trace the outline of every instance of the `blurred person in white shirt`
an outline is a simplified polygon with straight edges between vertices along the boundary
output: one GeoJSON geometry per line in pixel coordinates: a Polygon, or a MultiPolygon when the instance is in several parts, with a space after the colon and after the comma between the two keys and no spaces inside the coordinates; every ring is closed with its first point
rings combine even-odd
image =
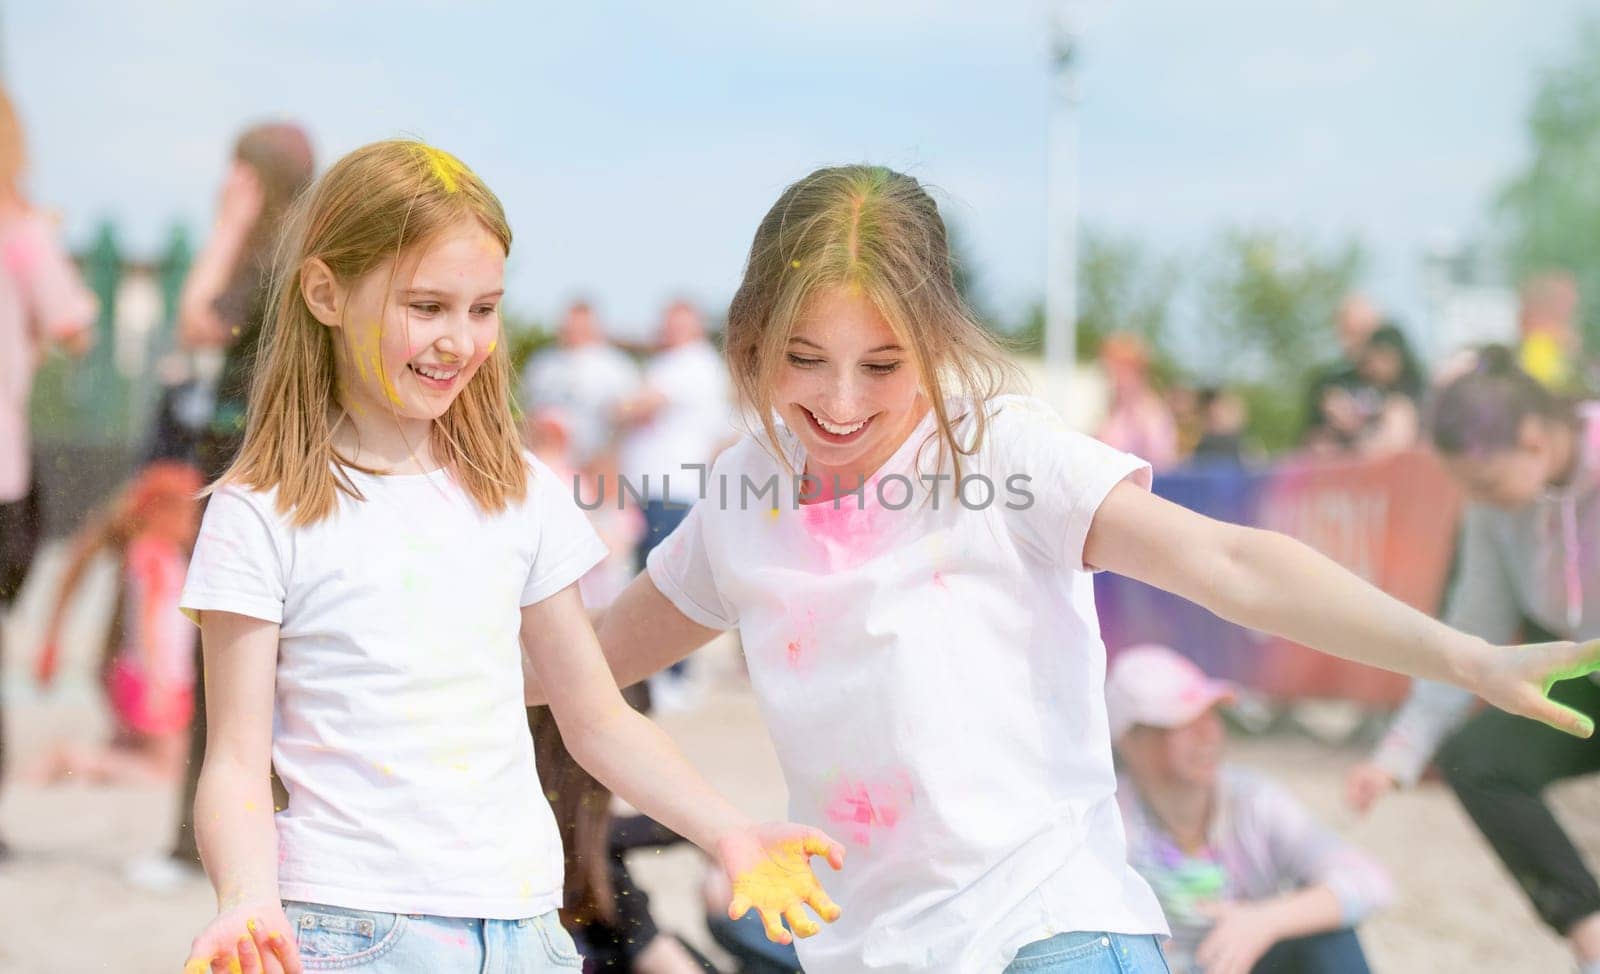
{"type": "Polygon", "coordinates": [[[555,344],[535,355],[524,368],[519,388],[521,406],[529,416],[550,408],[558,409],[570,421],[570,459],[577,469],[587,468],[613,443],[617,408],[639,390],[639,370],[628,355],[608,341],[593,307],[587,300],[574,300],[565,313],[555,344]]]}
{"type": "MultiPolygon", "coordinates": [[[[619,469],[632,488],[626,495],[642,499],[646,529],[635,549],[641,570],[649,551],[676,528],[700,494],[703,470],[695,469],[695,464],[709,466],[715,455],[735,440],[731,383],[722,355],[708,338],[702,313],[689,301],[675,300],[666,307],[657,337],[657,350],[644,366],[641,390],[617,412],[622,434],[619,469]]],[[[680,709],[692,703],[683,662],[651,680],[652,704],[668,710],[680,709]]]]}

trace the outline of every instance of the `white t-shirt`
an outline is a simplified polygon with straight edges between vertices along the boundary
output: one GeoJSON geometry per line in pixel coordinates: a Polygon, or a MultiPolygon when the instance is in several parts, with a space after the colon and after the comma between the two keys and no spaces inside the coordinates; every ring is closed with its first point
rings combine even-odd
{"type": "Polygon", "coordinates": [[[280,896],[356,909],[506,920],[539,915],[562,905],[563,857],[559,834],[538,780],[522,695],[519,607],[542,601],[574,582],[606,554],[565,484],[531,456],[528,497],[497,514],[485,514],[447,473],[383,476],[350,474],[365,501],[342,497],[335,515],[308,527],[294,527],[274,509],[275,494],[223,487],[209,501],[180,604],[188,611],[223,610],[281,624],[271,756],[290,798],[277,816],[280,896]]]}
{"type": "Polygon", "coordinates": [[[609,445],[613,434],[612,411],[624,400],[636,392],[639,384],[639,369],[626,353],[607,343],[592,343],[576,347],[555,346],[536,355],[525,368],[520,387],[520,403],[529,411],[545,407],[557,407],[563,411],[570,427],[570,451],[575,465],[582,466],[609,445]]]}
{"type": "MultiPolygon", "coordinates": [[[[713,471],[709,494],[647,559],[652,581],[685,615],[704,626],[739,629],[754,686],[785,773],[794,820],[824,829],[848,846],[846,868],[837,874],[819,863],[821,881],[844,911],[840,920],[797,944],[805,968],[820,972],[998,972],[1027,944],[1069,930],[1164,935],[1167,925],[1151,889],[1126,862],[1103,693],[1105,656],[1082,552],[1091,520],[1107,492],[1125,478],[1148,487],[1145,463],[1072,431],[1037,399],[1004,396],[987,404],[993,418],[981,450],[960,460],[964,479],[981,475],[993,484],[993,501],[985,506],[983,480],[969,479],[963,506],[943,480],[936,510],[925,485],[907,507],[906,478],[934,475],[939,454],[932,412],[867,486],[864,505],[852,496],[795,509],[786,496],[774,513],[769,499],[742,504],[743,495],[791,476],[757,439],[748,437],[722,455],[713,471]]],[[[784,430],[784,447],[795,470],[804,469],[799,443],[784,430]]],[[[958,437],[970,441],[969,415],[955,424],[958,437]]],[[[952,401],[952,417],[970,409],[952,401]]]]}
{"type": "Polygon", "coordinates": [[[701,479],[699,471],[682,469],[685,464],[709,465],[718,446],[734,434],[730,379],[722,357],[709,342],[700,341],[661,351],[645,365],[644,385],[661,393],[667,401],[649,420],[625,436],[619,468],[647,498],[687,505],[698,499],[701,479]]]}

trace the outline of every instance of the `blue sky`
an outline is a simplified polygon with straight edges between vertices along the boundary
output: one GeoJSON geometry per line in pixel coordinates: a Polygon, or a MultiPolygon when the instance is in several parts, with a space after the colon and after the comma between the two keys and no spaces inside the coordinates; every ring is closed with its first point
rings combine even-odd
{"type": "MultiPolygon", "coordinates": [[[[1014,316],[1044,292],[1047,5],[1041,0],[595,3],[247,3],[187,0],[99,3],[0,4],[2,72],[29,126],[35,198],[61,214],[73,243],[82,243],[100,218],[114,218],[130,250],[154,250],[175,221],[205,226],[234,133],[264,116],[300,119],[311,131],[322,162],[369,140],[410,133],[450,149],[479,171],[505,201],[515,232],[509,303],[524,313],[549,317],[573,293],[590,294],[619,333],[650,327],[665,299],[682,292],[720,310],[733,291],[755,223],[785,184],[819,164],[869,160],[905,169],[937,187],[968,240],[989,303],[1014,316]]],[[[1369,289],[1408,318],[1421,314],[1416,258],[1429,242],[1478,232],[1490,194],[1523,157],[1522,115],[1540,65],[1564,58],[1573,27],[1598,0],[1295,0],[1085,1],[1080,193],[1084,223],[1131,236],[1193,265],[1214,233],[1228,224],[1290,225],[1328,242],[1355,234],[1373,251],[1369,289]]]]}

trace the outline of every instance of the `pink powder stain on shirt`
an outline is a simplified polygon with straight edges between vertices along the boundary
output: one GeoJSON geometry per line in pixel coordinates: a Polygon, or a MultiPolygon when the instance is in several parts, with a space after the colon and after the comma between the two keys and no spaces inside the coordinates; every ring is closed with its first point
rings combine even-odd
{"type": "Polygon", "coordinates": [[[902,772],[886,780],[876,781],[852,780],[841,775],[834,784],[830,798],[823,811],[828,820],[840,829],[848,840],[857,846],[870,847],[874,832],[893,829],[903,817],[905,809],[912,804],[912,789],[908,777],[902,772]]]}
{"type": "MultiPolygon", "coordinates": [[[[840,571],[860,565],[872,557],[881,528],[878,509],[869,502],[864,505],[854,494],[843,494],[836,498],[802,506],[799,510],[808,533],[821,546],[830,571],[840,571]]],[[[869,481],[864,489],[868,498],[875,496],[875,481],[869,481]]]]}
{"type": "Polygon", "coordinates": [[[814,609],[806,609],[803,618],[796,621],[796,635],[786,644],[785,653],[786,662],[792,670],[801,671],[807,670],[811,654],[816,648],[815,632],[816,628],[816,614],[814,609]]]}
{"type": "Polygon", "coordinates": [[[933,583],[937,589],[948,591],[948,586],[945,581],[942,571],[936,570],[933,573],[933,583]]]}

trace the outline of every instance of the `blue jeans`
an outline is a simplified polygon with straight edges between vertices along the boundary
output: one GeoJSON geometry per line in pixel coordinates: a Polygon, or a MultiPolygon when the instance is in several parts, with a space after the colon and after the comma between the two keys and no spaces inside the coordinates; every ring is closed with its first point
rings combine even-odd
{"type": "Polygon", "coordinates": [[[582,961],[554,911],[538,917],[511,920],[458,918],[373,912],[295,901],[283,901],[284,910],[297,939],[305,971],[351,970],[366,974],[412,974],[417,971],[454,974],[538,974],[561,971],[582,971],[582,961]]]}
{"type": "Polygon", "coordinates": [[[706,916],[707,927],[714,940],[738,962],[741,974],[795,974],[801,970],[796,949],[793,945],[778,944],[768,939],[757,912],[753,910],[738,920],[731,920],[714,912],[706,916]]]}
{"type": "Polygon", "coordinates": [[[1156,936],[1090,932],[1071,932],[1024,946],[1003,974],[1145,974],[1171,974],[1156,936]]]}
{"type": "Polygon", "coordinates": [[[1252,974],[1371,974],[1359,941],[1353,929],[1346,928],[1339,930],[1282,941],[1274,945],[1252,968],[1252,974]]]}
{"type": "MultiPolygon", "coordinates": [[[[688,514],[689,505],[678,505],[659,500],[646,501],[643,511],[647,529],[636,544],[637,571],[644,572],[648,553],[675,530],[688,514]]],[[[687,661],[680,660],[669,667],[668,672],[680,677],[687,671],[687,661]]]]}
{"type": "Polygon", "coordinates": [[[688,513],[689,505],[672,505],[660,500],[651,500],[646,502],[642,512],[646,523],[646,530],[636,544],[635,554],[639,570],[643,572],[648,554],[655,547],[685,519],[688,513]]]}

